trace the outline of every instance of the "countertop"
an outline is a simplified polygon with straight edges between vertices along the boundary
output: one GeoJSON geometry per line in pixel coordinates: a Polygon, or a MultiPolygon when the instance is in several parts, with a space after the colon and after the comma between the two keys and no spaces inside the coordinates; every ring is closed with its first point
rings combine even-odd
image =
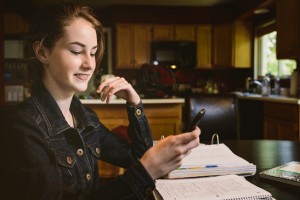
{"type": "Polygon", "coordinates": [[[258,94],[254,94],[244,93],[239,95],[238,94],[238,99],[254,100],[270,102],[285,103],[296,104],[300,105],[300,99],[293,97],[292,97],[277,95],[263,96],[258,94]]]}
{"type": "MultiPolygon", "coordinates": [[[[167,104],[178,103],[183,104],[185,102],[184,98],[178,98],[174,97],[176,98],[170,98],[152,99],[142,99],[142,103],[145,104],[167,104]]],[[[106,102],[102,102],[101,100],[97,99],[81,99],[81,102],[84,104],[106,104],[106,102]]],[[[121,99],[112,99],[109,104],[125,104],[126,102],[125,100],[121,99]]]]}
{"type": "MultiPolygon", "coordinates": [[[[238,99],[261,101],[271,102],[284,103],[296,104],[300,105],[300,99],[294,97],[290,97],[278,95],[263,96],[258,94],[241,93],[237,95],[238,99]]],[[[179,103],[183,104],[185,102],[184,98],[179,98],[175,97],[173,98],[168,98],[148,99],[142,99],[143,104],[166,104],[179,103]]],[[[82,104],[106,104],[106,102],[102,102],[101,100],[97,99],[81,99],[82,104]]],[[[126,102],[125,100],[121,99],[114,99],[108,104],[125,104],[126,102]]]]}

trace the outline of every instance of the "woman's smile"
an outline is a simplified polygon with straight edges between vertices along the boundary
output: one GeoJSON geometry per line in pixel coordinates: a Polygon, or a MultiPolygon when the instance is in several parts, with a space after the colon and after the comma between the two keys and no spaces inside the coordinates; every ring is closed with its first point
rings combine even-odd
{"type": "Polygon", "coordinates": [[[75,77],[80,80],[84,81],[88,81],[90,76],[89,74],[88,74],[79,73],[75,74],[75,77]]]}

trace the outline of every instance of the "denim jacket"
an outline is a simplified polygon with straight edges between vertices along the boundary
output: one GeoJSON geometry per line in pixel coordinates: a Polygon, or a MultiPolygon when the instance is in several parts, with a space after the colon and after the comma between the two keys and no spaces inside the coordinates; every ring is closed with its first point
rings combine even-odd
{"type": "Polygon", "coordinates": [[[132,141],[130,145],[110,132],[99,120],[96,114],[90,109],[84,106],[77,97],[73,97],[70,110],[76,120],[76,128],[70,127],[64,118],[56,102],[46,89],[42,86],[38,91],[33,93],[31,98],[24,102],[18,110],[11,121],[11,132],[5,134],[5,143],[4,147],[5,157],[5,182],[9,188],[5,190],[11,196],[16,195],[15,199],[61,199],[65,200],[72,199],[147,199],[151,194],[156,184],[138,160],[153,144],[148,122],[143,109],[142,103],[134,107],[126,103],[129,121],[128,133],[132,141]],[[124,174],[119,176],[108,185],[99,188],[98,167],[97,163],[98,159],[103,160],[127,169],[124,174]]]}

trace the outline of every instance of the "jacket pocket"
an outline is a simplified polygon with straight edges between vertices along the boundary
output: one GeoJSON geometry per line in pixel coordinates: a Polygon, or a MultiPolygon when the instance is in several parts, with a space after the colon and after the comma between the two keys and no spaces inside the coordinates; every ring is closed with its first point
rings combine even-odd
{"type": "Polygon", "coordinates": [[[76,164],[76,160],[75,155],[68,151],[57,151],[56,154],[57,156],[58,164],[60,175],[62,179],[64,188],[65,188],[70,191],[70,190],[74,189],[76,182],[76,168],[75,170],[76,164]]]}
{"type": "Polygon", "coordinates": [[[101,153],[101,148],[99,144],[95,143],[93,144],[88,144],[87,146],[91,154],[91,158],[94,165],[93,164],[94,169],[92,170],[96,170],[98,161],[100,159],[101,153]]]}

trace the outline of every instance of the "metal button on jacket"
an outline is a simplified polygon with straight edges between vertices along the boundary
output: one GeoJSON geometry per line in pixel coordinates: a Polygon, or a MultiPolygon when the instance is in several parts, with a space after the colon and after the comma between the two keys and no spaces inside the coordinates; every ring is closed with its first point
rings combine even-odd
{"type": "Polygon", "coordinates": [[[71,165],[73,163],[73,159],[69,156],[67,156],[67,163],[71,165]]]}
{"type": "Polygon", "coordinates": [[[136,113],[138,116],[142,114],[141,110],[139,108],[138,110],[137,108],[136,113]]]}
{"type": "Polygon", "coordinates": [[[86,175],[86,180],[89,181],[91,180],[91,176],[88,172],[86,175]]]}
{"type": "Polygon", "coordinates": [[[84,155],[83,154],[83,150],[82,149],[78,149],[77,151],[77,155],[80,156],[84,155]]]}
{"type": "Polygon", "coordinates": [[[98,147],[97,146],[96,151],[97,156],[101,155],[100,154],[100,148],[98,147]]]}

